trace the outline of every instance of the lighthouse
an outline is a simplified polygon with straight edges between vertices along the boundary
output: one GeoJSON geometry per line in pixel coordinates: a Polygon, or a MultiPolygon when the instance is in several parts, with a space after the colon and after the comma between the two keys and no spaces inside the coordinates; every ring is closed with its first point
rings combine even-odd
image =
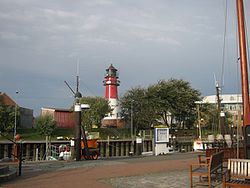
{"type": "Polygon", "coordinates": [[[112,64],[106,69],[106,73],[104,79],[103,84],[105,87],[105,99],[109,101],[110,109],[111,107],[111,112],[103,119],[102,126],[105,127],[123,127],[123,123],[121,116],[121,107],[119,103],[118,94],[118,87],[120,84],[120,83],[117,70],[112,64]]]}

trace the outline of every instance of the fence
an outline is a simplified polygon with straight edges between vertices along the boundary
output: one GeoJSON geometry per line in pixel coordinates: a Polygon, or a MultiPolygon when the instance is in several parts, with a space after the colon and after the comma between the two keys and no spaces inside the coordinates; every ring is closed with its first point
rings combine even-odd
{"type": "MultiPolygon", "coordinates": [[[[121,157],[128,156],[132,154],[136,154],[138,149],[137,145],[135,140],[128,139],[126,140],[99,140],[98,143],[98,147],[100,152],[100,156],[105,158],[112,157],[121,157]]],[[[23,154],[23,159],[27,161],[44,160],[45,160],[46,155],[46,146],[45,141],[24,141],[22,142],[23,154]]],[[[12,158],[13,146],[14,145],[10,142],[6,141],[1,141],[0,144],[0,159],[8,158],[12,158]]],[[[175,146],[177,151],[184,152],[188,152],[193,150],[192,143],[190,142],[182,142],[184,143],[179,143],[175,146]]],[[[142,152],[148,152],[153,151],[152,139],[145,139],[142,143],[142,152]]],[[[55,148],[59,148],[60,145],[70,145],[70,141],[52,141],[51,145],[55,148]]],[[[54,156],[56,151],[57,153],[57,149],[51,150],[50,155],[54,156]]],[[[58,155],[58,153],[55,154],[58,155]]]]}

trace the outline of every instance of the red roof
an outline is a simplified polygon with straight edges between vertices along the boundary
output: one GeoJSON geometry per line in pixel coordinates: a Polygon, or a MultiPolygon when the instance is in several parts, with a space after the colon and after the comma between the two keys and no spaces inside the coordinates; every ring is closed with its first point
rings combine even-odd
{"type": "Polygon", "coordinates": [[[7,93],[0,92],[0,97],[4,105],[11,106],[15,106],[16,104],[17,103],[6,94],[7,93]]]}

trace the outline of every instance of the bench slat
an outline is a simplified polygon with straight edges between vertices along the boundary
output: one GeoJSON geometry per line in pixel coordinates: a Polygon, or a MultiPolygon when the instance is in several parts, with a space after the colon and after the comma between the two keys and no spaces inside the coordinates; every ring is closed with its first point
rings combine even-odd
{"type": "Polygon", "coordinates": [[[248,162],[247,165],[247,176],[250,176],[250,164],[248,162]]]}
{"type": "Polygon", "coordinates": [[[228,161],[228,165],[229,179],[223,178],[224,183],[223,181],[224,186],[236,186],[237,188],[237,184],[239,186],[250,187],[250,180],[249,182],[250,176],[250,160],[246,159],[229,159],[228,161]]]}

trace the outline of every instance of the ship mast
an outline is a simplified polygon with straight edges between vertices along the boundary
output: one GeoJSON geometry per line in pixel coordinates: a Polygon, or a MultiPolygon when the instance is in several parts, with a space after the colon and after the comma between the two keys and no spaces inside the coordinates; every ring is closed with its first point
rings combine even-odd
{"type": "Polygon", "coordinates": [[[245,32],[244,7],[243,0],[236,0],[237,11],[238,23],[239,41],[240,59],[241,71],[242,91],[243,111],[243,123],[244,143],[245,158],[250,158],[250,137],[247,135],[250,135],[250,116],[249,95],[249,90],[248,75],[247,62],[246,43],[245,32]]]}

